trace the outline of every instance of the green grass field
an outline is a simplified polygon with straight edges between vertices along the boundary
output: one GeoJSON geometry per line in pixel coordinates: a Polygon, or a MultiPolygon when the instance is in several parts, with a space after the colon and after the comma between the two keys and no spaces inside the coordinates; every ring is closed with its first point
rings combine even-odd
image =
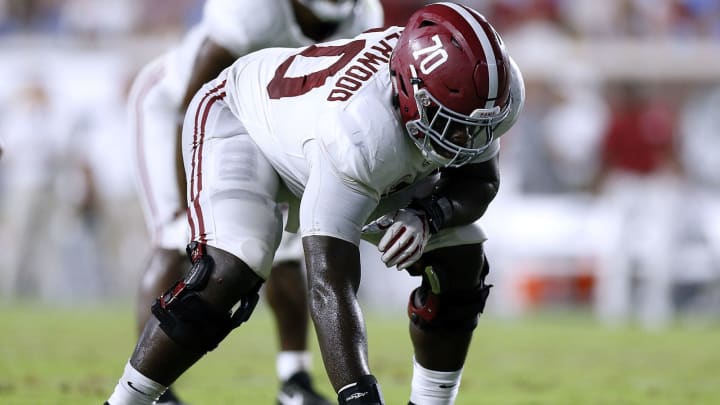
{"type": "MultiPolygon", "coordinates": [[[[586,317],[546,315],[512,322],[484,318],[477,330],[465,372],[457,404],[720,404],[720,326],[677,327],[660,332],[649,332],[634,328],[608,328],[597,325],[586,317]]],[[[2,327],[0,334],[0,404],[65,405],[101,404],[111,392],[135,343],[130,307],[58,308],[34,306],[1,305],[2,327]]],[[[218,349],[207,356],[177,382],[178,391],[193,405],[237,404],[272,404],[277,385],[274,372],[275,339],[270,316],[260,307],[249,323],[234,332],[218,349]]],[[[406,404],[409,390],[411,352],[404,318],[390,319],[367,313],[369,324],[371,366],[381,382],[388,405],[406,404]]],[[[321,391],[331,394],[315,345],[315,374],[321,391]]]]}

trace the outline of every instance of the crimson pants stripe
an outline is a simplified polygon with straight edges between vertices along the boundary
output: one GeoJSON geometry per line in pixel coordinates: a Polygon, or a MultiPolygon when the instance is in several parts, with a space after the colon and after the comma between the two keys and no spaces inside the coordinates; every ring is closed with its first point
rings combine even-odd
{"type": "Polygon", "coordinates": [[[202,210],[200,203],[200,193],[202,189],[202,167],[203,149],[206,131],[205,128],[209,113],[214,103],[225,97],[224,86],[227,81],[224,81],[217,86],[206,93],[198,104],[198,107],[195,112],[193,134],[193,151],[189,191],[190,195],[190,204],[188,208],[188,220],[190,225],[192,240],[199,239],[201,243],[206,243],[206,234],[202,210]],[[194,222],[192,212],[193,210],[198,224],[194,222]]]}

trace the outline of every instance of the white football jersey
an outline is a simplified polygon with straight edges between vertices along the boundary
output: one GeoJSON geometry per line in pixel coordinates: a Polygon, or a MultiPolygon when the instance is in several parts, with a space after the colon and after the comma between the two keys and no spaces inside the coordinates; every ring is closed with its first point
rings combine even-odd
{"type": "Polygon", "coordinates": [[[423,159],[419,150],[405,133],[392,104],[392,91],[388,62],[393,48],[401,32],[400,27],[392,27],[385,30],[364,33],[352,39],[339,40],[299,49],[277,48],[262,50],[240,59],[220,76],[226,79],[227,102],[231,110],[241,121],[251,136],[296,195],[301,195],[307,180],[310,168],[304,148],[309,141],[317,141],[323,156],[330,162],[335,173],[354,189],[377,200],[401,183],[412,183],[418,175],[435,169],[423,159]]]}
{"type": "MultiPolygon", "coordinates": [[[[259,51],[240,59],[220,76],[226,80],[227,102],[231,110],[241,121],[296,195],[301,195],[308,174],[309,166],[304,146],[310,141],[317,141],[323,154],[330,162],[335,173],[354,189],[378,200],[405,184],[410,183],[438,168],[426,160],[407,134],[392,103],[392,88],[388,63],[393,48],[401,32],[401,26],[361,34],[354,38],[329,42],[298,49],[275,48],[259,51]]],[[[498,153],[500,142],[496,139],[486,152],[475,158],[474,162],[488,161],[498,153]]],[[[515,94],[519,102],[506,120],[509,124],[515,121],[524,96],[515,94]]],[[[510,126],[503,123],[494,134],[498,139],[510,126]]],[[[513,62],[514,82],[523,82],[513,62]]],[[[515,85],[512,93],[518,93],[515,85]]]]}
{"type": "MultiPolygon", "coordinates": [[[[245,233],[248,227],[234,218],[247,219],[247,213],[222,212],[224,206],[242,210],[237,203],[221,203],[222,198],[250,193],[278,198],[277,174],[298,199],[298,210],[299,228],[302,235],[321,235],[335,237],[357,244],[361,237],[361,228],[368,220],[405,206],[424,183],[419,181],[439,168],[428,160],[407,134],[393,101],[394,94],[389,67],[390,58],[402,31],[401,26],[364,32],[353,38],[316,44],[301,48],[269,48],[254,52],[239,59],[196,94],[185,117],[183,137],[186,170],[191,186],[200,237],[233,250],[233,243],[219,241],[245,233]],[[249,190],[244,182],[249,179],[257,179],[249,190]],[[214,229],[204,228],[203,223],[213,223],[214,229]],[[200,170],[206,160],[211,169],[200,170]],[[235,229],[223,233],[218,227],[235,229]],[[247,168],[247,162],[254,161],[256,166],[247,168]],[[203,189],[202,184],[210,184],[210,190],[203,189]]],[[[495,132],[497,139],[511,126],[522,104],[522,81],[519,73],[513,63],[511,83],[513,110],[495,132]]],[[[484,240],[485,236],[480,227],[469,224],[453,234],[449,243],[484,240]]],[[[498,153],[499,140],[495,139],[488,149],[472,161],[478,163],[491,159],[498,153]]],[[[269,204],[255,206],[257,223],[269,204]]],[[[295,233],[296,223],[288,220],[288,230],[295,233]]],[[[263,234],[257,228],[252,234],[263,234]]]]}
{"type": "MultiPolygon", "coordinates": [[[[207,0],[204,6],[202,21],[188,33],[180,44],[166,53],[166,86],[175,103],[179,105],[189,81],[191,70],[203,41],[209,38],[238,57],[257,50],[269,47],[302,47],[316,42],[304,36],[295,18],[289,0],[207,0]]],[[[351,37],[369,29],[382,26],[384,17],[382,7],[379,0],[359,0],[350,18],[341,23],[337,30],[328,40],[351,37]]]]}

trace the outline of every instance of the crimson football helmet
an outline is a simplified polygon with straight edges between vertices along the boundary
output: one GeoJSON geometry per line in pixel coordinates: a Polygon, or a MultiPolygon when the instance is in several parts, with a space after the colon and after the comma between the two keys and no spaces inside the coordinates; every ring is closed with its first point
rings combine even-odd
{"type": "Polygon", "coordinates": [[[510,113],[513,101],[510,92],[511,71],[510,60],[501,39],[495,30],[480,13],[468,7],[453,3],[443,2],[428,5],[415,12],[410,18],[398,41],[390,60],[390,68],[401,118],[410,136],[428,160],[447,167],[457,167],[467,163],[485,151],[494,139],[493,131],[510,113]]]}

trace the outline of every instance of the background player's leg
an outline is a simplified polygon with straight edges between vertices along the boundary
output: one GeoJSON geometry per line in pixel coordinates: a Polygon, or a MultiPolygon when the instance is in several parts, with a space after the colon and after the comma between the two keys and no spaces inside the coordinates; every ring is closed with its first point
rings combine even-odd
{"type": "Polygon", "coordinates": [[[305,277],[300,263],[296,261],[283,261],[275,264],[265,285],[265,297],[273,312],[278,333],[280,351],[306,351],[309,319],[305,283],[305,277]]]}
{"type": "Polygon", "coordinates": [[[141,279],[136,302],[136,324],[138,336],[141,334],[147,322],[151,315],[150,309],[152,304],[156,299],[176,282],[185,276],[189,268],[187,259],[183,253],[177,250],[164,249],[158,247],[153,250],[141,279]]]}
{"type": "MultiPolygon", "coordinates": [[[[161,57],[145,67],[135,80],[129,99],[128,108],[130,122],[128,128],[132,128],[132,135],[136,184],[139,200],[143,208],[147,227],[153,243],[153,249],[138,286],[136,302],[136,325],[139,336],[151,315],[150,309],[153,302],[165,291],[184,276],[189,268],[184,252],[187,241],[187,220],[177,214],[185,211],[185,194],[178,186],[178,180],[176,148],[180,145],[176,141],[177,119],[175,103],[171,101],[166,90],[165,70],[165,58],[161,57]]],[[[183,405],[169,388],[157,403],[164,405],[183,405]]]]}

